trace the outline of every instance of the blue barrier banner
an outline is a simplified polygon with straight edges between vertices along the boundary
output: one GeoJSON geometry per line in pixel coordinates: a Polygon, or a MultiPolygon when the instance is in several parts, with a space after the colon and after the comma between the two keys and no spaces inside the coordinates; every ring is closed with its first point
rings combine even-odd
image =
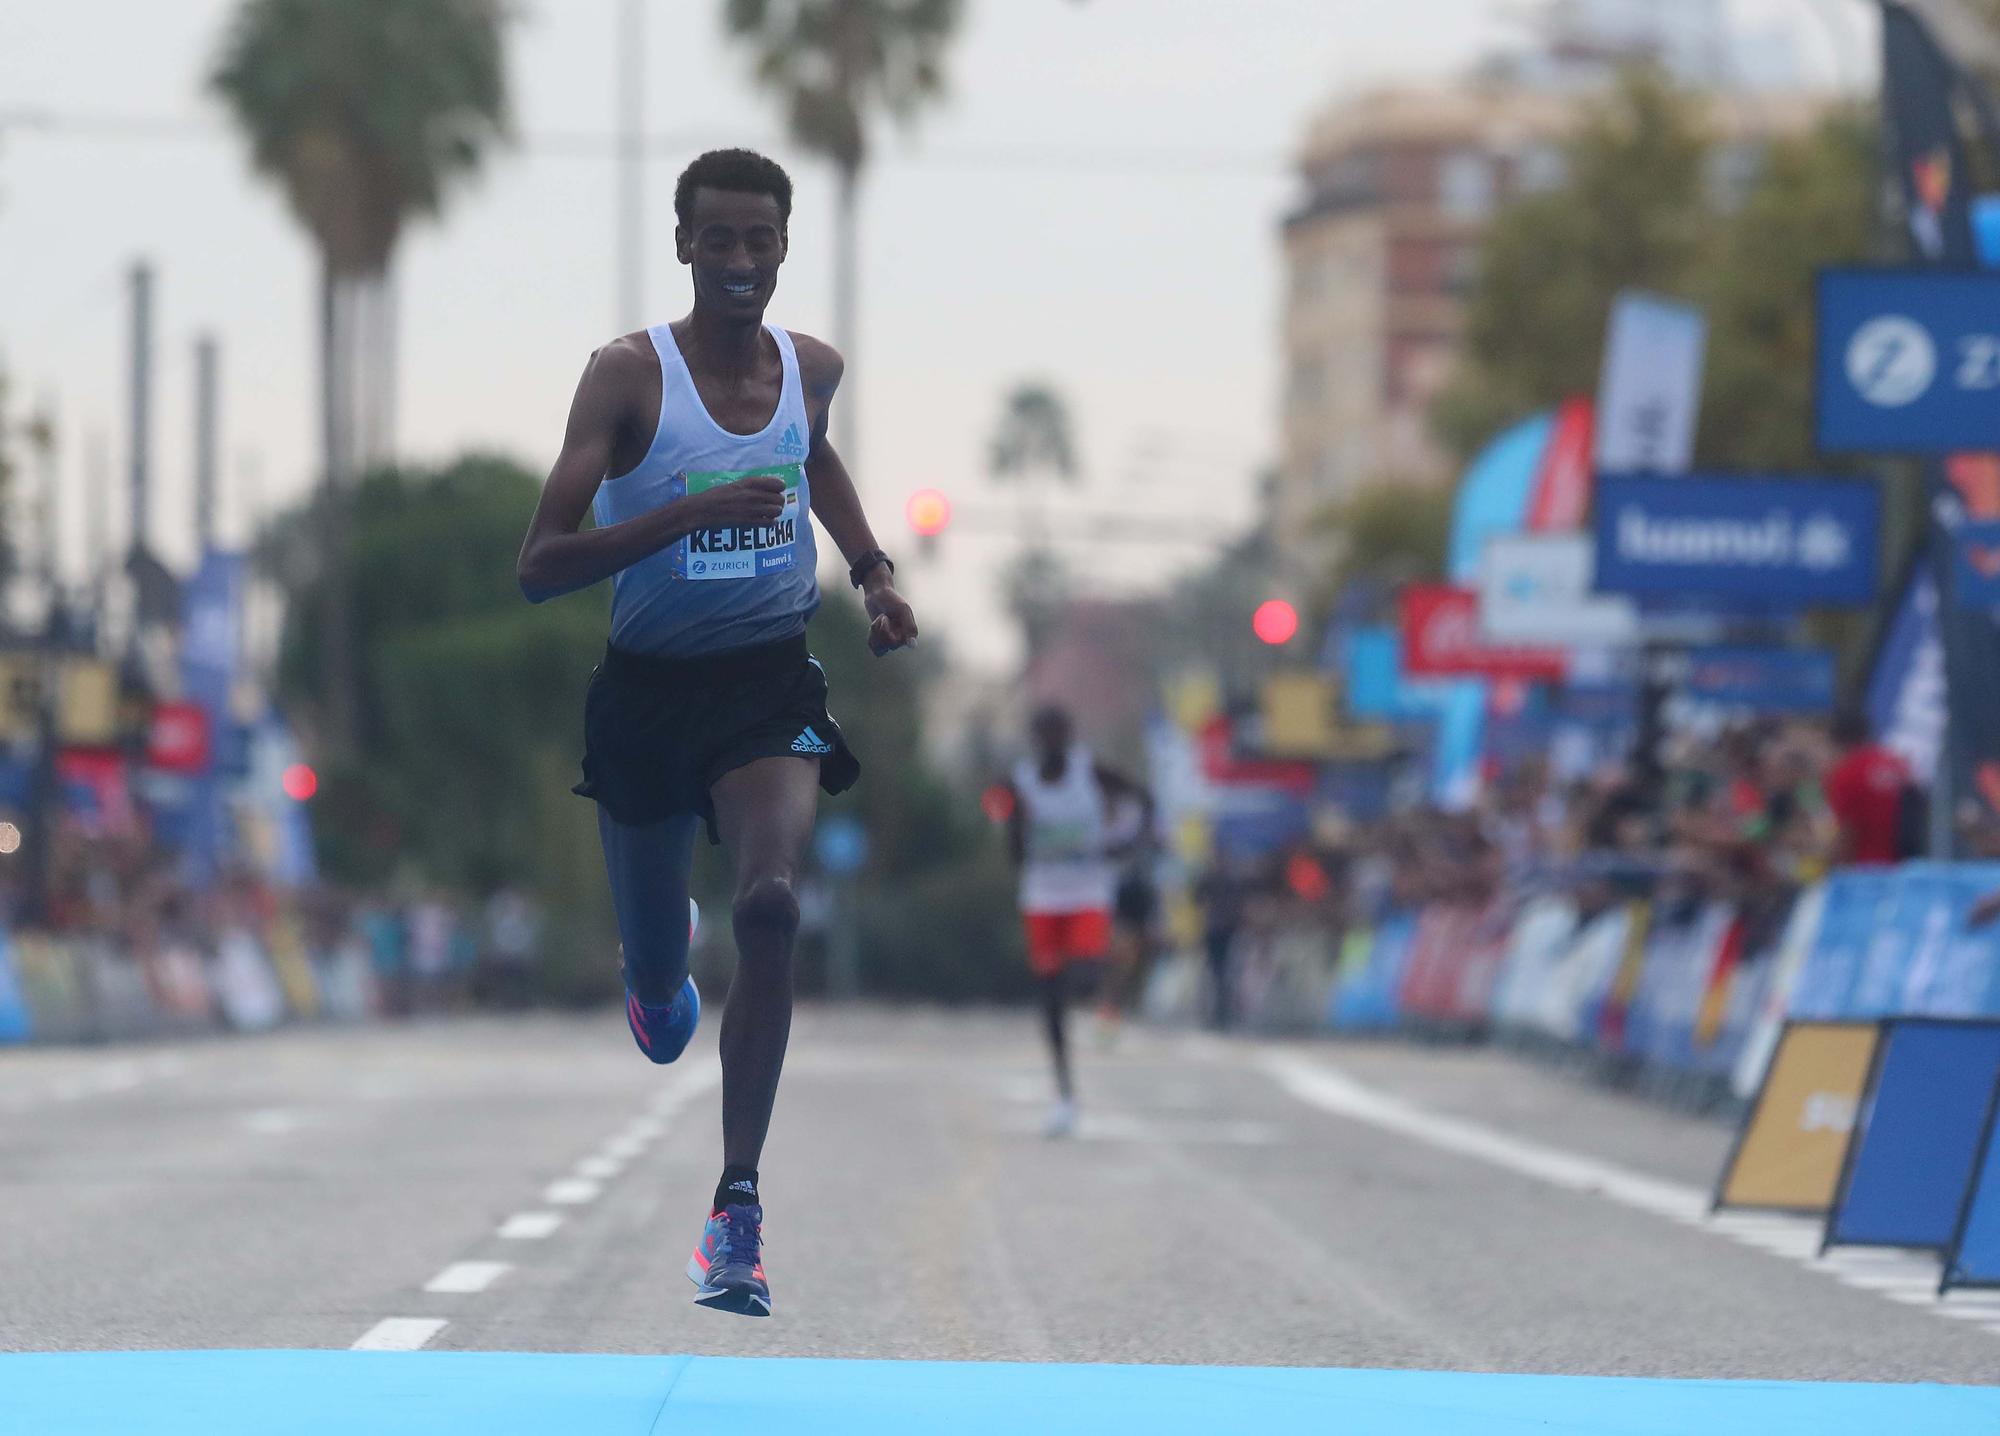
{"type": "Polygon", "coordinates": [[[1906,989],[1921,946],[1935,941],[1951,918],[1951,884],[1938,864],[1911,864],[1893,871],[1886,898],[1876,914],[1875,928],[1865,950],[1864,959],[1842,1016],[1866,1018],[1914,1014],[1906,989]]]}
{"type": "Polygon", "coordinates": [[[24,1041],[30,1034],[31,1019],[25,996],[15,970],[11,937],[0,929],[0,1043],[24,1041]]]}
{"type": "Polygon", "coordinates": [[[1760,478],[1705,473],[1686,477],[1600,476],[1595,507],[1597,589],[1610,593],[1751,599],[1767,612],[1776,605],[1867,604],[1876,594],[1881,492],[1874,482],[1807,478],[1760,478]]]}
{"type": "Polygon", "coordinates": [[[1334,999],[1334,1026],[1344,1030],[1373,1030],[1393,1026],[1399,1014],[1398,996],[1417,925],[1416,915],[1398,912],[1380,922],[1371,951],[1353,981],[1343,986],[1334,999]]]}
{"type": "Polygon", "coordinates": [[[1625,1019],[1624,1050],[1662,1069],[1685,1070],[1693,1066],[1695,1021],[1719,941],[1732,916],[1727,906],[1708,903],[1695,911],[1668,917],[1656,903],[1637,986],[1625,1019]]]}
{"type": "Polygon", "coordinates": [[[1771,714],[1791,713],[1822,714],[1834,708],[1836,679],[1834,656],[1826,649],[1790,649],[1771,647],[1715,646],[1690,651],[1684,688],[1690,696],[1709,703],[1771,714]]]}
{"type": "Polygon", "coordinates": [[[1827,879],[1824,907],[1812,947],[1794,987],[1789,1011],[1792,1017],[1829,1020],[1852,1015],[1852,999],[1883,912],[1894,891],[1894,870],[1869,868],[1838,870],[1827,879]]]}
{"type": "Polygon", "coordinates": [[[2000,1286],[2000,1092],[1996,1092],[1996,1102],[1989,1114],[1983,1149],[1977,1162],[1959,1226],[1945,1261],[1943,1286],[2000,1286]]]}
{"type": "Polygon", "coordinates": [[[1831,269],[1819,275],[1816,359],[1817,447],[1825,453],[1945,454],[1992,449],[2000,410],[2000,274],[1966,270],[1831,269]]]}
{"type": "Polygon", "coordinates": [[[1846,1170],[1826,1232],[1827,1242],[1945,1249],[1953,1240],[1996,1084],[2000,1084],[2000,1021],[1957,1021],[1917,1018],[1886,1022],[1870,1094],[1866,1097],[1846,1170]]]}

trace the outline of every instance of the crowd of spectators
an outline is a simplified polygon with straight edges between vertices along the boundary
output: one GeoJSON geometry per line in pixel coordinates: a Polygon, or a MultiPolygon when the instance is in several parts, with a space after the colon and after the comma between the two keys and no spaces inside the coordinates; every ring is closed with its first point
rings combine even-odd
{"type": "Polygon", "coordinates": [[[1902,759],[1875,740],[1860,717],[1844,712],[1831,719],[1772,719],[1667,735],[1650,763],[1626,759],[1566,781],[1554,776],[1546,757],[1530,757],[1489,776],[1479,803],[1461,811],[1419,805],[1369,823],[1337,824],[1278,854],[1218,859],[1190,888],[1201,921],[1207,1012],[1221,1026],[1282,961],[1289,937],[1310,932],[1308,946],[1321,955],[1336,947],[1343,932],[1437,902],[1479,906],[1547,891],[1564,891],[1587,913],[1636,895],[1676,902],[1722,901],[1776,925],[1799,889],[1841,865],[1893,863],[1922,853],[1928,816],[1924,796],[1902,759]]]}
{"type": "Polygon", "coordinates": [[[474,1003],[526,1007],[535,997],[533,969],[542,938],[542,917],[532,897],[518,887],[500,887],[476,902],[434,886],[408,881],[368,894],[325,885],[282,887],[246,864],[197,880],[184,859],[137,823],[110,828],[66,818],[50,832],[47,859],[40,864],[15,851],[0,868],[0,924],[8,934],[89,951],[91,962],[129,968],[162,1010],[207,1011],[232,965],[246,959],[285,974],[285,959],[295,955],[322,986],[350,989],[348,1003],[388,1017],[446,1010],[474,1003]]]}

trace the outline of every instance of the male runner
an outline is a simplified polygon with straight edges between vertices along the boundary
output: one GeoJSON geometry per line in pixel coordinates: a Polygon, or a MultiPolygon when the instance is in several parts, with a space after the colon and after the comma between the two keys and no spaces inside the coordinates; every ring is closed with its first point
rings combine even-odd
{"type": "Polygon", "coordinates": [[[702,154],[679,178],[675,194],[677,260],[691,269],[695,299],[687,317],[613,340],[591,356],[518,563],[523,593],[536,602],[613,578],[611,640],[586,694],[582,795],[594,798],[622,944],[628,1023],[639,1048],[656,1064],[675,1061],[693,1036],[701,1002],[688,970],[690,859],[701,827],[736,858],[732,922],[739,957],[721,1023],[723,1166],[706,1227],[689,1265],[699,1304],[743,1315],[769,1315],[772,1301],[760,1259],[762,1209],[757,1176],[791,1021],[796,872],[814,824],[818,788],[835,794],[855,782],[860,768],[826,709],[827,679],[806,649],[805,625],[818,603],[813,513],[839,547],[871,618],[868,645],[878,655],[914,642],[918,627],[864,516],[853,482],[827,438],[828,412],[844,363],[826,343],[763,322],[787,248],[792,184],[778,164],[738,148],[702,154]]]}
{"type": "Polygon", "coordinates": [[[1138,806],[1132,841],[1151,828],[1151,798],[1141,786],[1095,760],[1088,747],[1074,740],[1070,715],[1051,705],[1036,712],[1031,721],[1032,754],[1018,762],[1011,780],[1010,851],[1020,871],[1020,902],[1025,922],[1030,969],[1037,982],[1058,1095],[1044,1127],[1049,1136],[1066,1136],[1075,1129],[1077,1112],[1065,1030],[1072,963],[1101,964],[1108,954],[1119,850],[1109,830],[1114,806],[1128,801],[1138,806]]]}

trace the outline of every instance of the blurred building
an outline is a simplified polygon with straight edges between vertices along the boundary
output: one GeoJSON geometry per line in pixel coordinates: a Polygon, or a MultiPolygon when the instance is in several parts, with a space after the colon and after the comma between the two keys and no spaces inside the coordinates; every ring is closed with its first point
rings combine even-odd
{"type": "MultiPolygon", "coordinates": [[[[1656,60],[1686,82],[1706,86],[1730,64],[1719,0],[1678,0],[1674,6],[1579,0],[1547,11],[1531,51],[1495,57],[1464,81],[1374,91],[1330,104],[1308,128],[1299,162],[1302,197],[1280,226],[1284,260],[1282,458],[1270,500],[1273,529],[1294,552],[1309,545],[1310,516],[1372,481],[1440,484],[1450,477],[1445,455],[1430,438],[1426,413],[1456,362],[1481,239],[1495,211],[1516,198],[1558,186],[1565,180],[1563,141],[1587,106],[1629,60],[1656,60]]],[[[1721,138],[1711,180],[1725,197],[1747,188],[1770,137],[1805,130],[1830,102],[1823,94],[1719,89],[1711,118],[1721,138]]]]}

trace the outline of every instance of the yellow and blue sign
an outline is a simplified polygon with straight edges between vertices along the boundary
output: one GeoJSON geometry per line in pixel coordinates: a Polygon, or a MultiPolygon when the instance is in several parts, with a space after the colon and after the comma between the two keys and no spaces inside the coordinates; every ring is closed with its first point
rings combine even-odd
{"type": "Polygon", "coordinates": [[[2000,447],[2000,275],[1978,271],[1839,268],[1820,272],[1815,386],[1817,444],[1822,452],[1940,454],[2000,447]]]}

